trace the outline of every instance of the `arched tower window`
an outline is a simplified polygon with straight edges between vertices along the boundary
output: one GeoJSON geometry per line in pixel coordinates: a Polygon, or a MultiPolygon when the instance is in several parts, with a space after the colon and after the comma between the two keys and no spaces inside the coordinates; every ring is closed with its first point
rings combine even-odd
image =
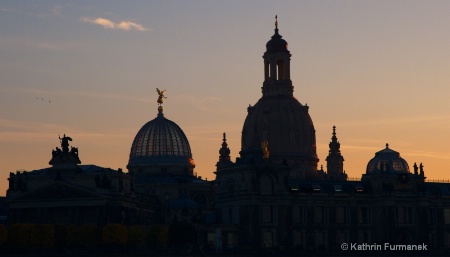
{"type": "Polygon", "coordinates": [[[264,70],[265,80],[268,80],[270,77],[270,62],[267,60],[265,60],[264,63],[264,70]]]}
{"type": "Polygon", "coordinates": [[[277,63],[277,72],[278,77],[275,79],[280,80],[284,80],[285,78],[285,64],[284,60],[278,60],[277,63]]]}

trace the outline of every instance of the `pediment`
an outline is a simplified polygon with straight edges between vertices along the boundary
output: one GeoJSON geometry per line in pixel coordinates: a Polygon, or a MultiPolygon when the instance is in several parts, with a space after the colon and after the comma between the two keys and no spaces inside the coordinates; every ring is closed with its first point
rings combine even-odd
{"type": "Polygon", "coordinates": [[[52,200],[76,199],[85,198],[93,198],[100,197],[100,195],[81,188],[75,187],[71,185],[59,182],[55,182],[50,184],[34,190],[23,194],[15,199],[13,200],[47,200],[45,201],[52,200]]]}

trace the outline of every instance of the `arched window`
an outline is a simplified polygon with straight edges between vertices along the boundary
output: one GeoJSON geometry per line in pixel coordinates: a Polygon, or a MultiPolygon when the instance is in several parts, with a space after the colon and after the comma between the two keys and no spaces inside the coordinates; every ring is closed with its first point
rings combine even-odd
{"type": "Polygon", "coordinates": [[[285,78],[285,64],[284,60],[278,60],[277,63],[277,70],[278,76],[277,80],[284,80],[285,78]]]}
{"type": "Polygon", "coordinates": [[[265,60],[264,63],[264,68],[265,80],[268,80],[270,77],[270,64],[268,60],[265,60]]]}
{"type": "Polygon", "coordinates": [[[262,176],[260,180],[260,193],[263,195],[272,195],[273,193],[273,184],[272,180],[269,176],[265,175],[266,176],[262,176]]]}

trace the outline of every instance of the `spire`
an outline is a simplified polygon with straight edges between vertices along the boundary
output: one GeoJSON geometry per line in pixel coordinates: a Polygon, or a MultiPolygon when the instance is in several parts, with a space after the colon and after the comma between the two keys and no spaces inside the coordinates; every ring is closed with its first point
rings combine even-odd
{"type": "Polygon", "coordinates": [[[329,154],[326,159],[327,163],[327,171],[328,177],[332,180],[347,180],[347,176],[344,171],[343,168],[343,163],[344,159],[340,151],[340,144],[336,136],[336,126],[333,126],[333,129],[331,141],[329,144],[329,154]]]}
{"type": "Polygon", "coordinates": [[[219,160],[216,165],[219,168],[223,166],[225,164],[231,164],[230,151],[230,150],[226,141],[227,141],[226,137],[226,133],[224,131],[223,136],[223,140],[222,145],[219,151],[219,160]]]}
{"type": "Polygon", "coordinates": [[[329,153],[331,154],[333,153],[341,155],[340,154],[340,144],[336,136],[336,126],[333,126],[333,131],[331,141],[329,144],[329,149],[330,147],[329,153]]]}
{"type": "Polygon", "coordinates": [[[277,14],[275,17],[275,28],[277,31],[278,27],[277,14]]]}
{"type": "Polygon", "coordinates": [[[281,39],[282,37],[283,36],[279,35],[278,30],[278,25],[277,14],[275,17],[275,32],[273,36],[270,38],[275,39],[281,39]]]}

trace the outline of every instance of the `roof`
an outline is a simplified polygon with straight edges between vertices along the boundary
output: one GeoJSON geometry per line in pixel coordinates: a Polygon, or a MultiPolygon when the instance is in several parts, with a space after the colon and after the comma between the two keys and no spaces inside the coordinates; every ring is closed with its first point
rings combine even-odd
{"type": "Polygon", "coordinates": [[[182,129],[174,122],[164,117],[163,113],[161,111],[156,118],[146,123],[139,131],[136,135],[132,144],[130,153],[129,166],[142,165],[148,164],[151,165],[157,163],[168,163],[189,164],[193,165],[191,149],[187,138],[182,129]]]}

